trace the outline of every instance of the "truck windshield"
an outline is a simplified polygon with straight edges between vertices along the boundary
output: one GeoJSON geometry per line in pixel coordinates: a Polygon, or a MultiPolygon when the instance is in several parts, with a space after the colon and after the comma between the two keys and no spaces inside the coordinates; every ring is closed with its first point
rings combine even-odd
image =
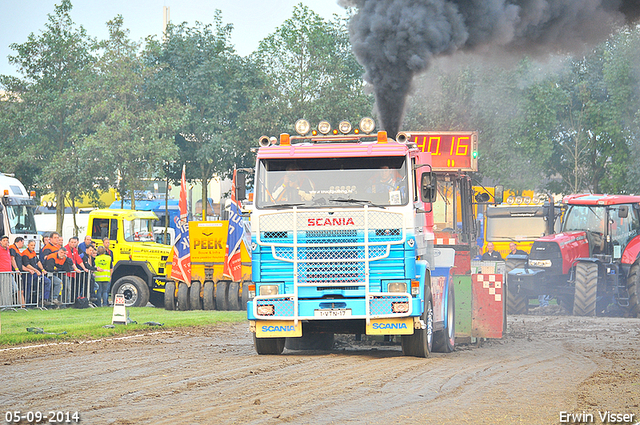
{"type": "Polygon", "coordinates": [[[349,158],[306,158],[294,160],[288,159],[263,159],[259,161],[256,183],[256,207],[261,208],[270,208],[298,206],[303,207],[318,207],[329,206],[333,207],[361,205],[391,206],[398,205],[406,205],[408,201],[408,193],[407,174],[405,157],[351,157],[349,158]]]}
{"type": "Polygon", "coordinates": [[[37,234],[35,221],[33,213],[34,207],[26,205],[6,205],[5,209],[10,227],[11,233],[26,234],[37,234]]]}
{"type": "Polygon", "coordinates": [[[124,237],[126,241],[131,242],[139,242],[137,241],[145,242],[154,241],[153,228],[153,220],[149,219],[136,219],[132,220],[124,220],[124,237]]]}
{"type": "Polygon", "coordinates": [[[588,230],[594,232],[604,234],[605,228],[605,223],[606,211],[604,206],[595,206],[571,205],[567,211],[564,220],[564,231],[588,230]]]}
{"type": "Polygon", "coordinates": [[[487,241],[510,241],[533,240],[545,235],[546,229],[546,223],[542,216],[524,217],[515,216],[513,217],[487,217],[486,226],[486,237],[487,241]]]}

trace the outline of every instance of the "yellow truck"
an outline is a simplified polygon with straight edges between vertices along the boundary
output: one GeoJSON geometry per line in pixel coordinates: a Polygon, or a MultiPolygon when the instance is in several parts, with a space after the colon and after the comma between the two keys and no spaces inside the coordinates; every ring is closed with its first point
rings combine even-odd
{"type": "Polygon", "coordinates": [[[107,238],[114,257],[113,265],[111,293],[113,298],[117,294],[124,294],[126,306],[145,306],[150,302],[157,307],[163,306],[166,265],[171,250],[169,246],[154,242],[153,223],[158,218],[154,212],[146,211],[107,209],[98,209],[90,212],[89,216],[88,227],[92,240],[99,246],[103,245],[103,239],[107,238]]]}
{"type": "MultiPolygon", "coordinates": [[[[223,275],[224,261],[229,221],[189,221],[189,234],[191,257],[191,282],[177,282],[167,278],[164,294],[164,308],[170,310],[241,310],[245,309],[248,300],[255,288],[251,282],[251,270],[250,237],[244,239],[241,245],[242,277],[240,281],[233,281],[223,275]]],[[[169,258],[169,264],[174,263],[172,254],[169,258]]],[[[249,234],[249,229],[245,227],[245,236],[249,234]]],[[[170,277],[170,266],[166,275],[170,277]]]]}
{"type": "Polygon", "coordinates": [[[509,253],[509,246],[511,242],[516,243],[517,249],[524,251],[528,254],[534,241],[543,236],[555,233],[555,227],[560,226],[554,210],[548,211],[549,201],[547,196],[517,196],[511,195],[506,198],[506,202],[496,206],[487,206],[485,213],[484,226],[484,244],[482,252],[486,252],[488,243],[493,243],[495,251],[499,252],[504,260],[509,253]]]}

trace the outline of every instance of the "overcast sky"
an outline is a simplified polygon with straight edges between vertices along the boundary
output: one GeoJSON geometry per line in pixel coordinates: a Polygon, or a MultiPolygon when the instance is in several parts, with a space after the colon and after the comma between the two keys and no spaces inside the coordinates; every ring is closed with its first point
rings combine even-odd
{"type": "MultiPolygon", "coordinates": [[[[331,18],[334,13],[344,15],[344,9],[336,4],[336,0],[107,0],[71,0],[73,6],[71,17],[75,23],[84,27],[91,36],[101,39],[107,38],[106,22],[119,14],[123,16],[125,28],[130,29],[130,37],[134,40],[139,40],[149,35],[158,35],[162,32],[163,6],[170,7],[170,18],[173,23],[187,22],[192,25],[196,20],[205,23],[212,23],[215,10],[220,8],[224,23],[231,23],[234,27],[231,40],[240,55],[245,56],[256,50],[260,40],[270,34],[288,18],[292,15],[293,7],[301,2],[323,17],[331,18]]],[[[8,63],[7,56],[16,53],[8,46],[13,43],[24,43],[30,33],[39,34],[44,28],[48,15],[53,13],[55,4],[60,0],[0,0],[3,22],[0,26],[0,74],[16,75],[16,68],[8,63]]]]}

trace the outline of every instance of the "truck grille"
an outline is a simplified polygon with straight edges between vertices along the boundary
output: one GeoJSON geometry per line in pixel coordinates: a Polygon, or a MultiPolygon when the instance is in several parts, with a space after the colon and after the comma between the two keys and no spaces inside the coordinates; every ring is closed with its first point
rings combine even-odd
{"type": "MultiPolygon", "coordinates": [[[[297,265],[298,283],[302,285],[342,286],[363,285],[366,281],[366,263],[389,257],[392,245],[402,245],[405,240],[402,214],[383,211],[344,211],[282,212],[266,214],[259,217],[259,245],[270,246],[274,259],[297,265]]],[[[397,266],[403,266],[401,261],[397,266]]]]}

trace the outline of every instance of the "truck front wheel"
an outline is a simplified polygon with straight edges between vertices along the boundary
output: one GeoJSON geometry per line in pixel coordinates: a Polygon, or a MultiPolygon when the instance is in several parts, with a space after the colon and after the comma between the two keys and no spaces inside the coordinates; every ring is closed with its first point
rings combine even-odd
{"type": "Polygon", "coordinates": [[[402,335],[402,347],[403,355],[408,356],[413,356],[425,358],[429,356],[433,348],[433,309],[431,293],[428,283],[430,280],[430,275],[428,274],[425,280],[425,293],[424,310],[421,318],[425,325],[425,329],[414,329],[414,335],[402,335]]]}
{"type": "Polygon", "coordinates": [[[576,265],[575,274],[575,290],[573,311],[573,315],[578,316],[596,316],[597,287],[598,285],[598,265],[594,263],[584,262],[580,262],[576,265]]]}
{"type": "Polygon", "coordinates": [[[120,294],[124,295],[126,307],[145,307],[149,301],[149,289],[146,282],[141,278],[137,276],[124,276],[117,280],[112,289],[112,297],[115,301],[115,295],[120,294]]]}
{"type": "Polygon", "coordinates": [[[278,355],[282,353],[284,349],[285,345],[285,338],[257,338],[253,333],[254,342],[254,346],[257,353],[261,355],[278,355]]]}
{"type": "Polygon", "coordinates": [[[631,267],[627,281],[627,290],[629,298],[629,309],[628,313],[629,317],[639,317],[640,313],[640,307],[638,297],[638,290],[640,287],[640,264],[636,263],[631,267]]]}

